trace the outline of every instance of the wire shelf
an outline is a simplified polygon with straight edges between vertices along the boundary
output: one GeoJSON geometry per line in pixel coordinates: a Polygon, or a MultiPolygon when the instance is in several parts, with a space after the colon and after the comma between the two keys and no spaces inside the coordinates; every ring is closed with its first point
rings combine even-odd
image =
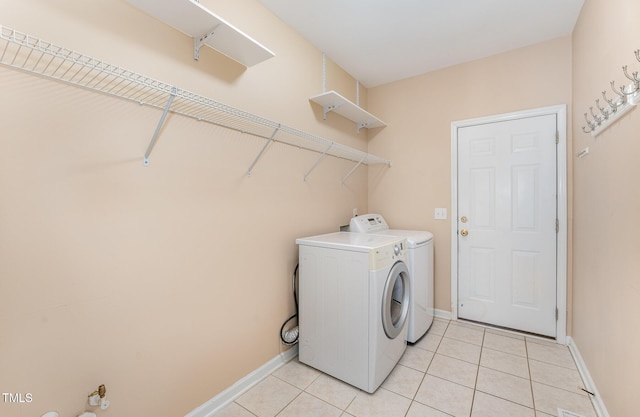
{"type": "Polygon", "coordinates": [[[161,126],[168,112],[177,114],[256,136],[267,140],[265,146],[248,171],[248,175],[270,142],[277,142],[306,149],[321,154],[315,165],[304,176],[305,180],[321,158],[328,155],[358,163],[342,182],[361,164],[384,164],[391,165],[391,161],[250,113],[126,69],[15,30],[0,24],[0,64],[16,69],[72,85],[164,110],[163,115],[145,155],[145,165],[148,165],[149,157],[161,126]]]}

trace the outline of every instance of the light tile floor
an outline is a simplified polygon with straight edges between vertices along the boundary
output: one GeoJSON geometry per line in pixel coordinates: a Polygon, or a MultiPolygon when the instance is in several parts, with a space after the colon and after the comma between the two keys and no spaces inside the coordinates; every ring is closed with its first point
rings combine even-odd
{"type": "Polygon", "coordinates": [[[414,345],[410,345],[394,370],[374,394],[369,394],[303,364],[295,359],[283,366],[217,413],[216,417],[472,417],[543,417],[558,416],[558,407],[589,417],[597,417],[587,394],[577,388],[583,384],[568,348],[543,339],[483,327],[463,322],[435,319],[430,331],[414,345]]]}

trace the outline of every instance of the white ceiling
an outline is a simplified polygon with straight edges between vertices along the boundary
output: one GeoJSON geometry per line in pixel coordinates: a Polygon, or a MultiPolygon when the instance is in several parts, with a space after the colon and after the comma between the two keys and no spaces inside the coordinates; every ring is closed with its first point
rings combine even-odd
{"type": "Polygon", "coordinates": [[[372,87],[453,65],[489,56],[528,45],[571,34],[584,0],[259,0],[264,5],[366,87],[372,87]]]}

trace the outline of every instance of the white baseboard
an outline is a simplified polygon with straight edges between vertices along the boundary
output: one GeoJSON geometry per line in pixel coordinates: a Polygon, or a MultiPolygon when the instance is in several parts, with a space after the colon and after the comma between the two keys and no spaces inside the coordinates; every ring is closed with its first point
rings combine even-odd
{"type": "Polygon", "coordinates": [[[282,353],[238,381],[230,387],[209,400],[195,409],[188,413],[185,417],[211,417],[218,411],[226,406],[263,379],[298,355],[298,346],[295,346],[282,353]]]}
{"type": "Polygon", "coordinates": [[[434,317],[443,319],[447,320],[451,320],[452,316],[452,314],[451,312],[438,309],[434,309],[434,317]]]}
{"type": "Polygon", "coordinates": [[[608,412],[592,378],[575,342],[570,336],[567,336],[567,344],[576,364],[583,381],[586,386],[583,387],[596,395],[590,396],[594,408],[598,417],[610,417],[608,412]]]}

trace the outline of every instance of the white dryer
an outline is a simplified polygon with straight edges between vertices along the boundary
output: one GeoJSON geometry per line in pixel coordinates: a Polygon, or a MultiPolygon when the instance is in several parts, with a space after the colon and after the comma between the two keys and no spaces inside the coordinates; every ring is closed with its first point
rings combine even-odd
{"type": "Polygon", "coordinates": [[[407,238],[408,252],[407,262],[412,289],[411,294],[407,341],[413,344],[425,334],[433,322],[434,310],[434,269],[433,234],[427,231],[390,229],[383,217],[378,214],[367,214],[351,218],[349,232],[383,234],[407,238]]]}
{"type": "Polygon", "coordinates": [[[405,263],[407,248],[406,239],[397,237],[343,232],[296,239],[299,249],[299,360],[313,367],[370,393],[374,392],[394,368],[406,349],[408,312],[410,293],[409,273],[405,263]]]}

